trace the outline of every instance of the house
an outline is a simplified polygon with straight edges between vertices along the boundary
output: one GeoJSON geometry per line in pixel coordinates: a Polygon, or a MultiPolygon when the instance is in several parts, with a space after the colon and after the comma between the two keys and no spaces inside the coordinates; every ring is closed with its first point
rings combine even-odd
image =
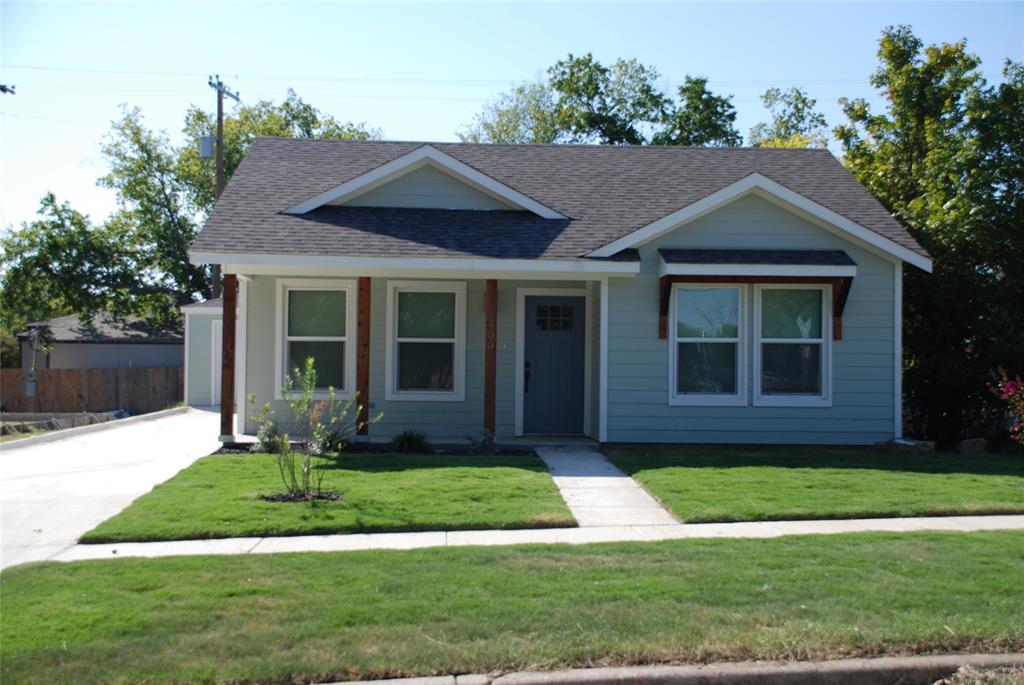
{"type": "Polygon", "coordinates": [[[21,348],[21,368],[54,369],[158,367],[182,366],[184,357],[182,332],[174,326],[154,325],[136,317],[116,318],[104,313],[99,313],[84,321],[77,315],[69,315],[32,323],[26,330],[16,334],[21,348]]]}
{"type": "Polygon", "coordinates": [[[223,265],[222,441],[255,429],[244,407],[234,425],[235,399],[249,395],[282,409],[282,377],[309,356],[315,357],[321,381],[359,399],[383,419],[363,432],[367,439],[385,439],[405,429],[419,429],[436,439],[458,439],[487,427],[500,439],[533,434],[586,435],[602,442],[869,443],[901,435],[901,307],[904,264],[929,271],[932,261],[906,230],[825,150],[601,146],[436,144],[259,138],[251,147],[190,250],[193,263],[223,265]]]}

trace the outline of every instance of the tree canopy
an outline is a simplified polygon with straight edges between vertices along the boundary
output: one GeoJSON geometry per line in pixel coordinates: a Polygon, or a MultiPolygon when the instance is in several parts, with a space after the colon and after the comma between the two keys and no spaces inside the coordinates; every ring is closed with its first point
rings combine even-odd
{"type": "MultiPolygon", "coordinates": [[[[215,129],[215,115],[195,106],[186,111],[183,144],[173,145],[166,133],[150,130],[138,108],[125,108],[100,148],[110,170],[97,183],[116,192],[117,210],[98,225],[49,192],[41,201],[37,220],[25,223],[0,239],[0,299],[5,303],[0,314],[0,326],[10,334],[29,322],[69,313],[87,316],[103,309],[117,316],[138,316],[161,322],[176,316],[178,306],[211,296],[210,267],[189,264],[188,249],[214,203],[214,161],[199,158],[197,140],[215,129]]],[[[289,91],[282,103],[262,101],[240,107],[225,115],[224,134],[225,174],[229,179],[256,135],[316,138],[377,138],[381,133],[362,124],[336,121],[289,91]]]]}
{"type": "Polygon", "coordinates": [[[907,26],[886,28],[879,45],[879,66],[870,81],[884,96],[885,110],[877,113],[862,99],[840,101],[849,122],[836,129],[848,169],[905,225],[934,258],[934,273],[929,275],[913,269],[906,270],[904,328],[906,394],[916,432],[948,443],[963,435],[996,430],[994,405],[985,385],[996,368],[1004,365],[1018,372],[1024,364],[1024,319],[1020,303],[1024,302],[1024,138],[1024,71],[1020,64],[1006,62],[1003,84],[991,88],[980,75],[980,59],[967,51],[965,42],[925,46],[907,26]]]}
{"type": "Polygon", "coordinates": [[[756,147],[782,147],[793,148],[816,147],[823,148],[827,146],[829,135],[826,119],[823,114],[815,110],[816,100],[809,97],[802,88],[793,87],[787,90],[776,88],[769,88],[761,97],[762,103],[771,113],[771,121],[758,123],[750,131],[748,140],[750,145],[756,147]]]}

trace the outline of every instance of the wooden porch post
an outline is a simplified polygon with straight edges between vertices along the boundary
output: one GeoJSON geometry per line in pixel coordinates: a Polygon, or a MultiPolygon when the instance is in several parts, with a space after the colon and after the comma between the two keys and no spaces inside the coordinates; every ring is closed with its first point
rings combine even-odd
{"type": "Polygon", "coordinates": [[[221,417],[220,438],[221,442],[231,442],[234,438],[236,333],[236,321],[238,278],[233,274],[227,274],[223,278],[222,348],[221,401],[220,411],[221,417]]]}
{"type": "Polygon", "coordinates": [[[493,434],[496,429],[496,341],[497,305],[497,279],[487,279],[485,289],[485,329],[484,406],[484,428],[493,434]]]}
{"type": "Polygon", "coordinates": [[[371,303],[371,277],[360,277],[358,281],[357,346],[357,368],[356,379],[357,401],[359,408],[357,416],[357,434],[361,436],[368,436],[369,406],[369,382],[371,303]]]}

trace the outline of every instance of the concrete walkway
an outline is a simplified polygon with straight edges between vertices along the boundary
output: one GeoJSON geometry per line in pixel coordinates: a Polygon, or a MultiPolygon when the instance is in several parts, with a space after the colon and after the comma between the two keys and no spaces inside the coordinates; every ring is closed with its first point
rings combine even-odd
{"type": "Polygon", "coordinates": [[[728,538],[771,538],[792,535],[822,535],[861,532],[908,532],[941,531],[969,532],[989,530],[1024,530],[1024,515],[982,516],[758,522],[704,524],[631,525],[592,526],[575,528],[521,530],[454,531],[252,538],[90,545],[74,545],[49,557],[56,561],[166,556],[262,554],[292,552],[336,552],[386,549],[399,550],[421,548],[534,544],[582,544],[604,542],[637,542],[677,539],[728,538]]]}
{"type": "Polygon", "coordinates": [[[554,482],[580,527],[672,525],[678,523],[669,512],[635,481],[616,467],[596,447],[584,445],[567,445],[555,447],[537,447],[536,452],[547,465],[554,482]]]}
{"type": "Polygon", "coordinates": [[[74,545],[79,536],[120,511],[132,501],[201,457],[218,449],[217,432],[218,413],[190,409],[183,412],[162,415],[148,420],[135,420],[119,425],[115,422],[85,429],[74,429],[62,438],[10,449],[0,448],[0,563],[3,567],[48,558],[74,545]]]}

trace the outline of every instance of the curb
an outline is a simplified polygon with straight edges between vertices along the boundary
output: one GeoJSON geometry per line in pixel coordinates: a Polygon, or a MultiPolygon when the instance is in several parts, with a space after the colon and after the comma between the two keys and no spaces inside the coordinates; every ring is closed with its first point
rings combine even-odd
{"type": "Polygon", "coordinates": [[[187,405],[163,410],[86,426],[62,430],[50,431],[41,435],[24,438],[0,446],[0,452],[7,452],[44,443],[73,438],[90,433],[122,426],[132,423],[142,422],[162,418],[168,416],[187,412],[191,408],[187,405]]]}
{"type": "Polygon", "coordinates": [[[329,685],[355,685],[359,683],[375,682],[385,685],[776,685],[893,685],[930,684],[950,675],[964,665],[979,669],[1006,667],[1024,667],[1024,654],[963,654],[949,655],[867,658],[798,662],[726,662],[701,665],[624,667],[581,669],[547,672],[518,672],[495,677],[484,675],[438,676],[371,681],[353,681],[337,682],[329,685]]]}

